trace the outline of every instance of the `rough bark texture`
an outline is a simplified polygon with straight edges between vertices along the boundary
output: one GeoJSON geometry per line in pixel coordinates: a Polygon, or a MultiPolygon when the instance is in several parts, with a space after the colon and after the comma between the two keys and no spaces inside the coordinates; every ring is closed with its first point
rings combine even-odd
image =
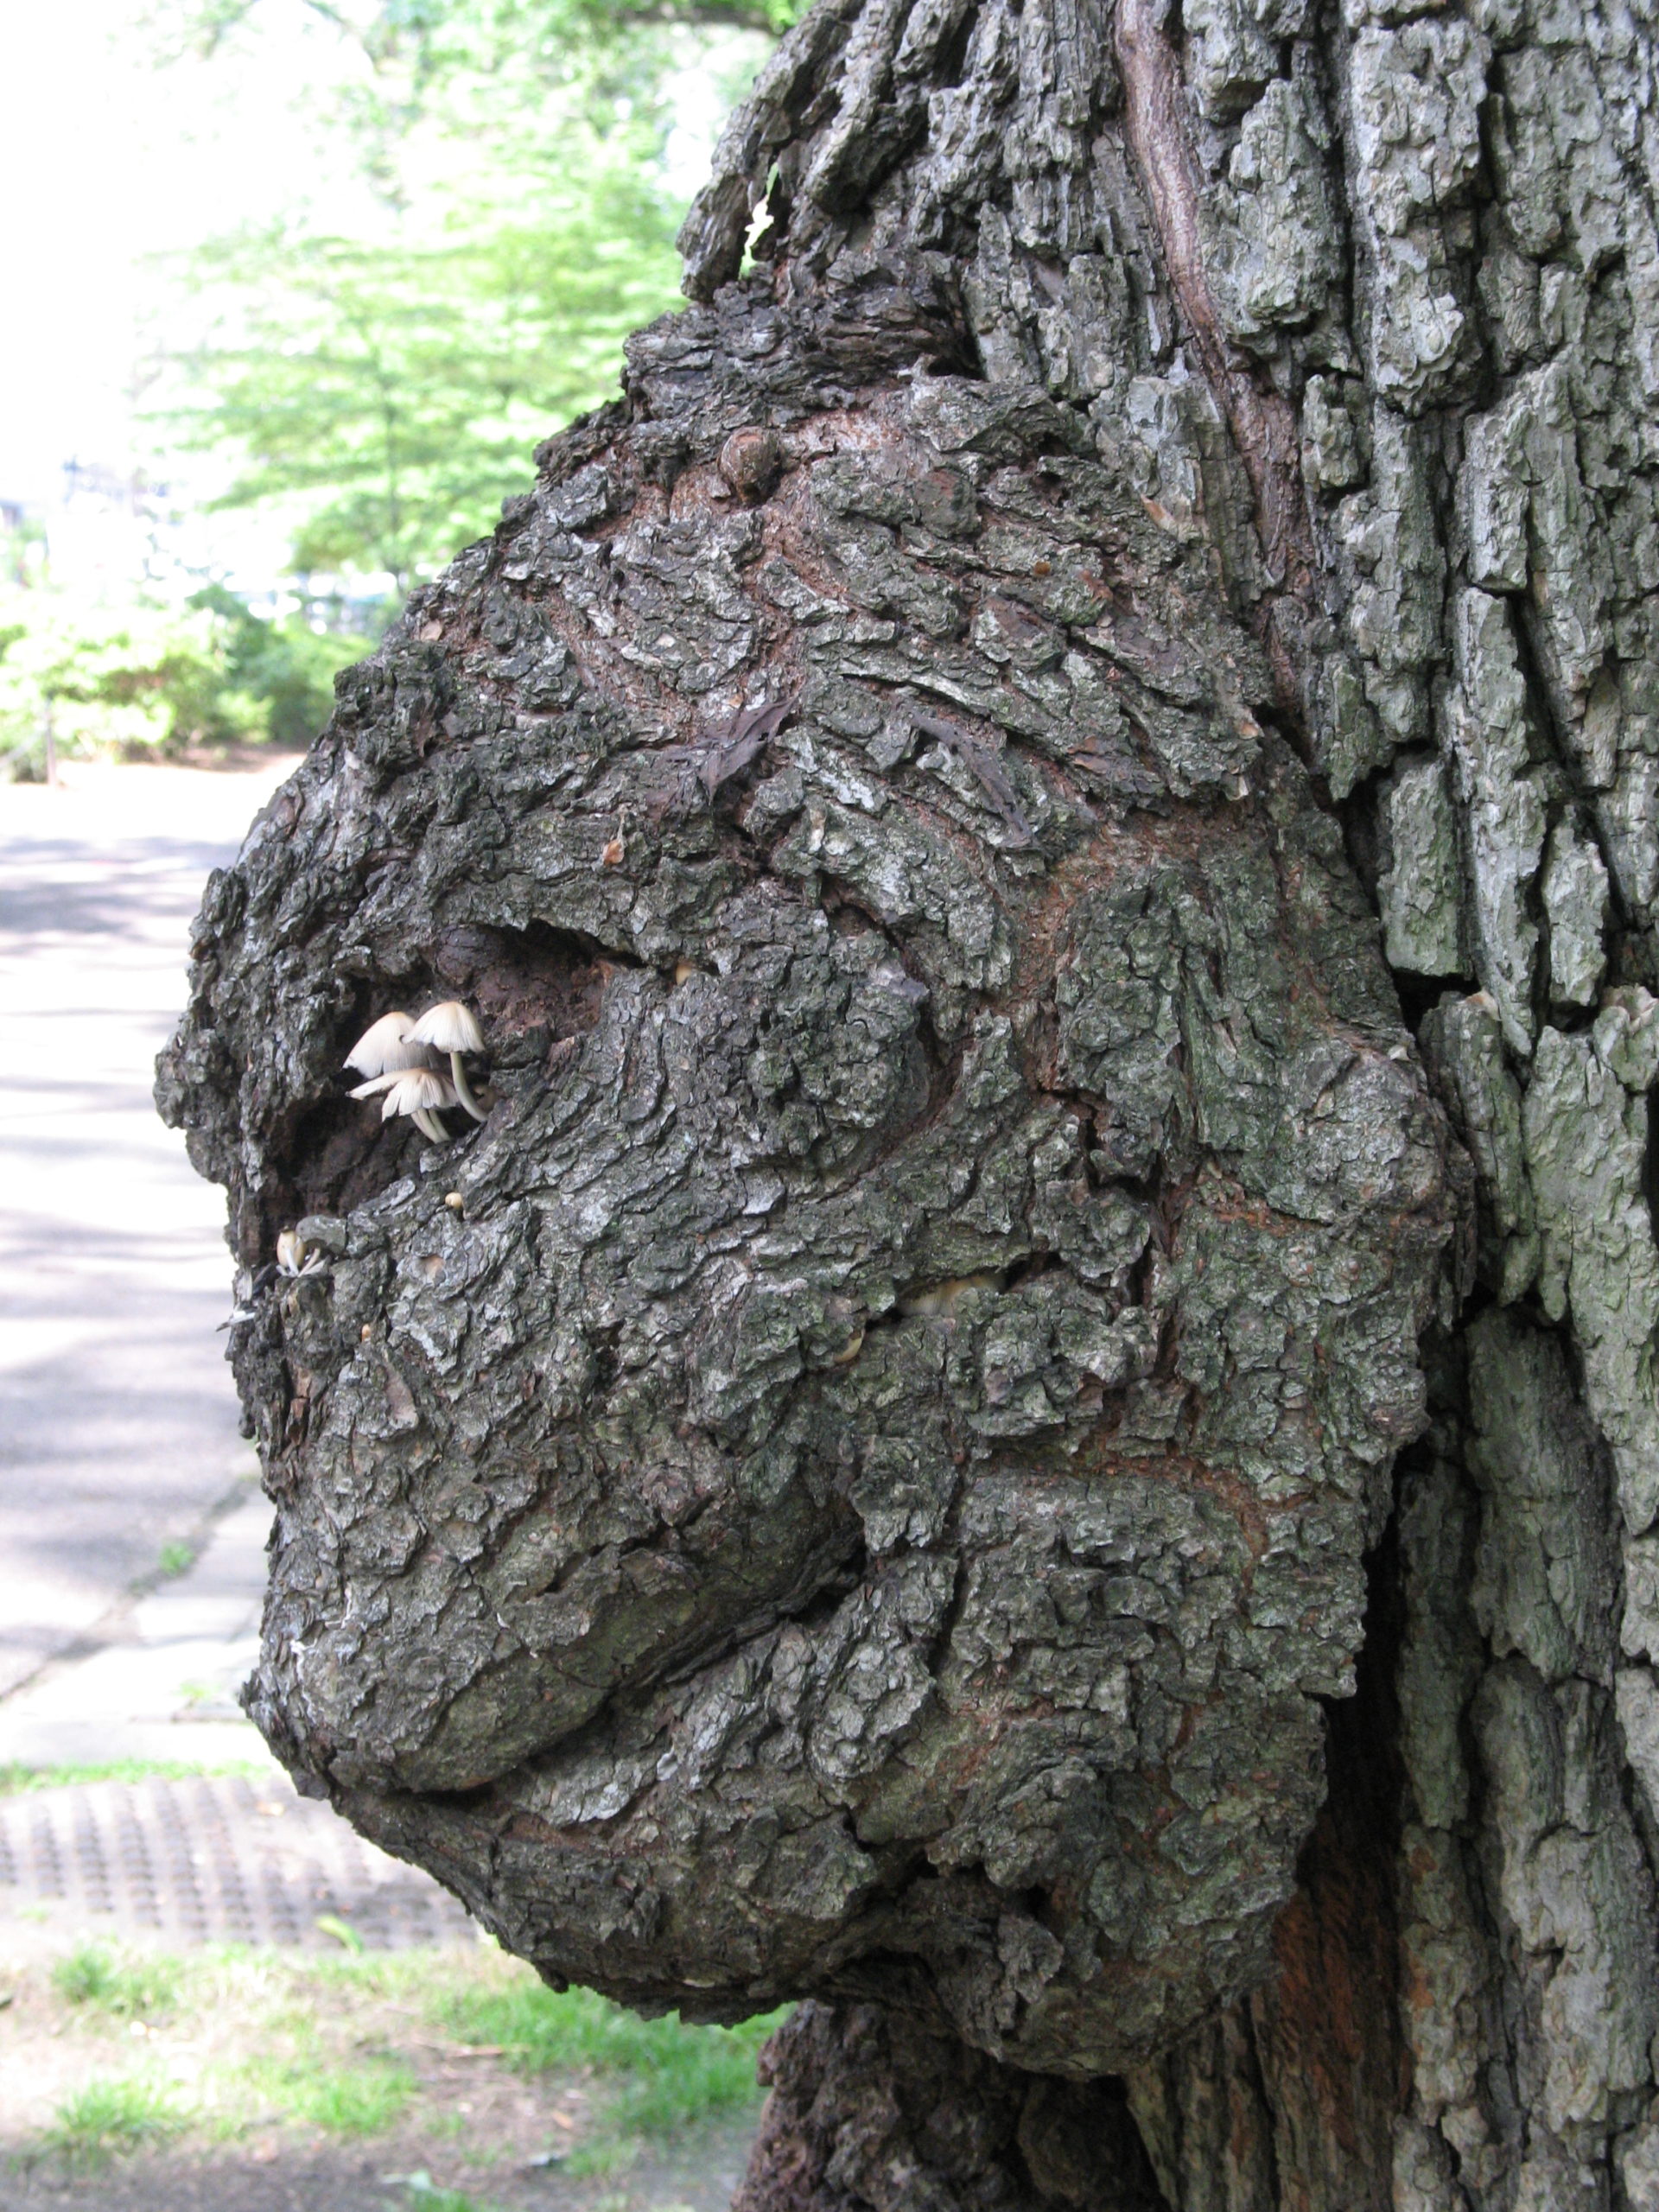
{"type": "Polygon", "coordinates": [[[761,2074],[772,2091],[735,2212],[809,2212],[822,2205],[870,2206],[882,2212],[926,2203],[1037,2212],[1055,2203],[1084,2205],[1108,2201],[1128,2212],[1160,2212],[1163,2198],[1120,2082],[1106,2080],[1079,2082],[1028,2074],[990,2060],[957,2037],[918,2033],[875,2005],[830,2008],[810,2001],[798,2008],[762,2054],[761,2074]]]}
{"type": "Polygon", "coordinates": [[[1605,4],[1210,0],[820,0],[736,116],[684,235],[691,308],[633,341],[624,401],[544,448],[537,489],[414,606],[204,908],[193,1009],[162,1067],[162,1102],[230,1195],[243,1298],[232,1349],[280,1515],[256,1715],[287,1760],[375,1836],[433,1868],[543,1972],[714,2017],[815,1996],[772,2056],[777,2088],[745,2212],[1066,2202],[1192,2212],[1616,2212],[1659,2202],[1654,1853],[1659,1840],[1659,1290],[1647,1116],[1659,1061],[1656,133],[1651,18],[1605,4]],[[489,1122],[436,1152],[343,1100],[340,1060],[370,1017],[442,989],[478,1005],[493,1059],[489,1122]],[[270,1282],[276,1235],[299,1221],[325,1272],[270,1282]]]}

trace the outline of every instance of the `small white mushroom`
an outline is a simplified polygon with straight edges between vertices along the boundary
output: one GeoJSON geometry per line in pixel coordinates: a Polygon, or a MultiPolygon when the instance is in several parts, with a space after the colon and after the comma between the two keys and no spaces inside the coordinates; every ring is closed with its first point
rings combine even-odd
{"type": "Polygon", "coordinates": [[[321,1271],[326,1262],[321,1252],[309,1252],[297,1229],[280,1232],[276,1241],[276,1268],[281,1275],[296,1278],[313,1274],[321,1271]]]}
{"type": "Polygon", "coordinates": [[[481,1122],[487,1117],[468,1085],[462,1063],[462,1054],[481,1052],[485,1042],[475,1016],[463,1002],[453,1001],[433,1005],[406,1033],[407,1040],[448,1054],[453,1082],[460,1103],[473,1118],[481,1122]]]}
{"type": "Polygon", "coordinates": [[[405,1114],[414,1120],[417,1128],[434,1142],[447,1142],[448,1134],[435,1116],[459,1103],[455,1088],[442,1072],[429,1068],[413,1068],[395,1076],[383,1086],[382,1121],[405,1114]]]}
{"type": "Polygon", "coordinates": [[[410,1017],[402,1010],[394,1009],[379,1018],[359,1039],[345,1061],[345,1067],[372,1079],[412,1068],[434,1067],[441,1065],[438,1054],[408,1033],[411,1031],[410,1017]]]}

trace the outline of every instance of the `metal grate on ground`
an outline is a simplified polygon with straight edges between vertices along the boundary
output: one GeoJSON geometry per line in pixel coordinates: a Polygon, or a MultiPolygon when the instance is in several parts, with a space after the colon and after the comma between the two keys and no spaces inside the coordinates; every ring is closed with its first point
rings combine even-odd
{"type": "Polygon", "coordinates": [[[46,1917],[88,1933],[131,1934],[180,1945],[225,1942],[338,1951],[339,1937],[317,1924],[330,1917],[355,1930],[366,1948],[378,1949],[474,1941],[478,1931],[458,1903],[430,1878],[359,1838],[327,1805],[300,1798],[283,1777],[206,1776],[93,1782],[0,1798],[0,1922],[46,1917]]]}

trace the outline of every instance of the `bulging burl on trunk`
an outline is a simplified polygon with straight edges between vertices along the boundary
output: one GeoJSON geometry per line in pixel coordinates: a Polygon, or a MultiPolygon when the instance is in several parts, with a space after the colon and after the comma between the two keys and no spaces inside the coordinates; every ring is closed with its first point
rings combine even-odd
{"type": "Polygon", "coordinates": [[[802,1993],[900,2007],[1026,2070],[1082,2077],[1120,2069],[1266,1971],[1268,1933],[1322,1794],[1320,1698],[1347,1691],[1392,1452],[1421,1424],[1416,1351],[1449,1231],[1446,1143],[1335,826],[1279,734],[1263,653],[1230,610],[1202,539],[1103,461],[1073,411],[960,374],[919,275],[868,264],[840,302],[787,312],[756,276],[634,341],[626,400],[550,442],[537,490],[411,606],[203,907],[190,1014],[163,1060],[160,1093],[202,1172],[226,1184],[245,1297],[232,1353],[279,1515],[254,1716],[286,1761],[374,1837],[431,1869],[537,1967],[639,2004],[731,2018],[802,1993]],[[366,1021],[426,992],[475,1006],[492,1058],[489,1119],[440,1150],[345,1099],[340,1062],[366,1021]],[[258,1289],[279,1232],[299,1223],[326,1269],[258,1289]]]}

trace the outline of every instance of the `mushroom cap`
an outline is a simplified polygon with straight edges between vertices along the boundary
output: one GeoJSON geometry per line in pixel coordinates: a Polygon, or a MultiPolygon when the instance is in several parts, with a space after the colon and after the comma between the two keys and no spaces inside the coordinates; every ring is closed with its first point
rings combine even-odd
{"type": "Polygon", "coordinates": [[[410,1115],[421,1110],[443,1110],[458,1103],[458,1094],[448,1076],[428,1067],[411,1068],[395,1077],[386,1087],[382,1104],[382,1121],[401,1115],[410,1115]]]}
{"type": "Polygon", "coordinates": [[[371,1078],[413,1068],[432,1065],[435,1054],[424,1044],[410,1037],[410,1018],[402,1010],[393,1010],[380,1017],[359,1039],[343,1065],[371,1078]]]}
{"type": "Polygon", "coordinates": [[[406,1033],[410,1039],[444,1052],[474,1053],[482,1052],[485,1039],[473,1012],[461,1001],[451,1001],[434,1004],[406,1033]]]}

